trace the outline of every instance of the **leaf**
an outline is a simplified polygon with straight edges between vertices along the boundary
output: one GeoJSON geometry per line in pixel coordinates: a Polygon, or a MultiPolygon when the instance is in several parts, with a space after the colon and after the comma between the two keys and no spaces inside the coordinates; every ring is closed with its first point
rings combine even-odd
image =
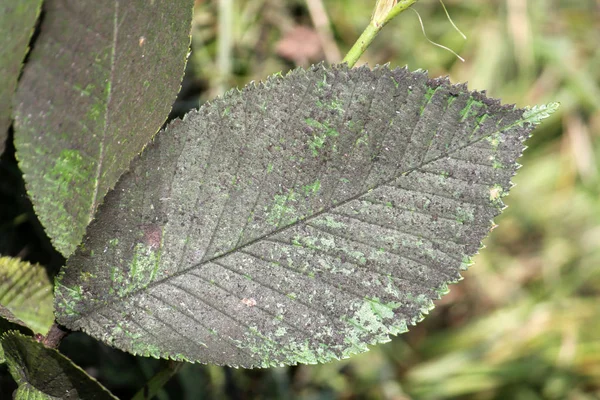
{"type": "Polygon", "coordinates": [[[247,367],[324,362],[368,350],[366,345],[383,342],[419,321],[451,283],[459,280],[502,207],[526,139],[538,120],[532,112],[525,123],[523,111],[439,79],[428,80],[426,73],[397,70],[316,66],[308,71],[297,70],[284,77],[272,77],[259,87],[247,86],[242,92],[233,91],[168,126],[145,151],[106,199],[79,250],[70,258],[56,285],[57,320],[72,329],[82,329],[95,337],[133,354],[247,367]],[[94,279],[80,279],[86,273],[94,279]]]}
{"type": "MultiPolygon", "coordinates": [[[[27,335],[33,336],[33,331],[22,321],[17,318],[4,306],[0,305],[0,334],[12,330],[17,330],[27,335]]],[[[3,363],[2,357],[0,357],[0,363],[3,363]]],[[[0,350],[1,353],[1,347],[0,350]]]]}
{"type": "Polygon", "coordinates": [[[38,264],[33,264],[8,257],[0,257],[0,315],[12,322],[25,326],[38,333],[46,334],[54,321],[52,287],[44,268],[38,264]]]}
{"type": "Polygon", "coordinates": [[[22,63],[27,53],[30,39],[41,8],[42,0],[12,0],[0,3],[0,156],[3,152],[8,135],[8,129],[11,123],[11,104],[21,69],[22,63]]]}
{"type": "MultiPolygon", "coordinates": [[[[9,310],[4,307],[0,305],[0,335],[6,332],[11,331],[17,331],[27,336],[33,336],[33,332],[21,321],[16,318],[9,310]]],[[[0,365],[6,362],[3,349],[0,342],[0,365]]]]}
{"type": "Polygon", "coordinates": [[[92,400],[109,399],[117,399],[101,385],[70,360],[54,349],[48,348],[28,337],[16,332],[11,332],[0,335],[0,344],[4,349],[5,354],[10,373],[19,386],[14,396],[15,400],[24,399],[38,399],[42,400],[51,399],[88,399],[92,400]]]}
{"type": "Polygon", "coordinates": [[[15,142],[19,164],[24,174],[27,189],[37,214],[54,246],[65,256],[69,256],[80,242],[101,201],[135,157],[163,124],[179,89],[189,46],[193,1],[112,1],[100,4],[91,0],[49,0],[44,2],[45,13],[39,36],[25,68],[17,90],[15,116],[15,142]]]}

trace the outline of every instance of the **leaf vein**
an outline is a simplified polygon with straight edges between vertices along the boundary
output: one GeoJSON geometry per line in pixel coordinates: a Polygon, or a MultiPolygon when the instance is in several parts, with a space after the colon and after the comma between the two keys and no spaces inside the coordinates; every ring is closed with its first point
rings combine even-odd
{"type": "MultiPolygon", "coordinates": [[[[193,320],[196,323],[203,328],[210,334],[212,334],[210,329],[193,315],[185,310],[180,309],[177,305],[170,302],[161,297],[155,295],[151,293],[149,295],[156,299],[173,308],[182,314],[193,320]]],[[[223,335],[219,335],[218,338],[224,338],[226,343],[232,348],[237,351],[240,350],[244,351],[245,350],[238,347],[228,337],[223,335]]],[[[185,339],[190,340],[199,346],[204,351],[206,348],[204,344],[188,337],[182,334],[179,335],[185,339]]],[[[175,285],[170,284],[179,290],[183,290],[175,285]]],[[[202,302],[199,298],[198,300],[202,302]]],[[[246,354],[250,356],[247,352],[246,354]]]]}
{"type": "Polygon", "coordinates": [[[111,55],[109,81],[109,88],[107,94],[102,135],[100,142],[100,149],[94,178],[93,179],[94,184],[91,201],[90,208],[88,212],[88,222],[93,220],[97,205],[100,187],[100,180],[102,172],[104,160],[104,154],[106,147],[107,134],[109,121],[109,107],[112,100],[112,95],[116,65],[116,55],[117,41],[119,29],[118,17],[119,15],[119,1],[114,1],[115,6],[113,18],[113,31],[111,55]]]}

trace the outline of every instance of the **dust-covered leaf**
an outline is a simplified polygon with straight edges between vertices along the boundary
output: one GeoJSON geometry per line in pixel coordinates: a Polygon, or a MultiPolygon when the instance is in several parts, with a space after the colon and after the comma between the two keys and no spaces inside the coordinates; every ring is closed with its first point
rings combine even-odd
{"type": "Polygon", "coordinates": [[[428,79],[425,73],[400,70],[336,67],[329,70],[317,65],[308,71],[296,70],[284,78],[276,76],[259,85],[231,92],[172,124],[156,138],[108,196],[83,244],[69,260],[56,289],[57,320],[73,329],[81,329],[110,344],[134,354],[248,367],[324,362],[367,350],[367,345],[387,341],[421,319],[450,283],[458,280],[503,207],[502,198],[508,191],[526,140],[538,119],[534,113],[508,106],[443,79],[428,79]]]}
{"type": "Polygon", "coordinates": [[[42,0],[12,0],[0,2],[0,156],[3,152],[8,134],[8,129],[11,123],[11,104],[21,69],[22,63],[27,53],[30,39],[42,4],[42,0]]]}
{"type": "Polygon", "coordinates": [[[46,334],[54,321],[52,286],[44,268],[37,264],[33,264],[9,257],[0,257],[0,316],[11,322],[26,326],[36,333],[46,334]]]}
{"type": "Polygon", "coordinates": [[[79,243],[99,204],[128,166],[132,158],[139,153],[164,122],[179,89],[188,52],[193,0],[147,2],[143,0],[98,2],[89,0],[46,0],[44,4],[44,15],[39,34],[18,86],[15,104],[15,142],[19,164],[24,174],[27,189],[37,214],[54,246],[65,256],[70,255],[79,243]]]}
{"type": "Polygon", "coordinates": [[[42,400],[51,399],[88,399],[92,400],[109,399],[117,399],[99,383],[71,361],[54,349],[48,348],[31,338],[16,332],[10,332],[0,335],[0,344],[3,348],[10,373],[19,386],[14,395],[14,399],[38,399],[42,400]]]}

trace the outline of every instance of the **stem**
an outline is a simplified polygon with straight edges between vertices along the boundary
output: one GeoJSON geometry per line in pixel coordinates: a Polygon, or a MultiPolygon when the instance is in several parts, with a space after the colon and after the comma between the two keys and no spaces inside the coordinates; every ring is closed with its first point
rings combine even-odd
{"type": "Polygon", "coordinates": [[[350,68],[354,66],[360,57],[376,36],[381,28],[377,28],[371,21],[359,38],[352,47],[342,61],[347,63],[350,68]]]}
{"type": "Polygon", "coordinates": [[[46,336],[43,336],[38,339],[41,343],[48,347],[57,349],[64,337],[70,333],[69,331],[65,330],[55,322],[51,327],[46,336]]]}
{"type": "Polygon", "coordinates": [[[419,0],[399,0],[394,6],[395,0],[378,0],[376,4],[375,9],[369,24],[341,62],[346,62],[351,69],[372,42],[382,28],[392,19],[418,1],[419,0]]]}
{"type": "Polygon", "coordinates": [[[400,0],[392,9],[384,20],[383,25],[387,24],[390,21],[398,15],[407,9],[412,5],[418,1],[419,0],[400,0]]]}
{"type": "Polygon", "coordinates": [[[146,383],[144,387],[137,392],[131,400],[144,400],[153,398],[175,374],[180,370],[184,363],[171,360],[169,360],[166,366],[157,373],[146,383]]]}

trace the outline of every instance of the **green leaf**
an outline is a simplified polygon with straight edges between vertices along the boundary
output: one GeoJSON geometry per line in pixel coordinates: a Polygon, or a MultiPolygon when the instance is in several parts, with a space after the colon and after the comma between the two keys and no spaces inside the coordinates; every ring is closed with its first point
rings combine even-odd
{"type": "MultiPolygon", "coordinates": [[[[21,321],[15,317],[11,312],[4,307],[0,305],[0,335],[6,332],[13,331],[17,331],[27,336],[32,336],[33,332],[21,321]]],[[[6,362],[3,349],[0,343],[0,365],[6,362]]]]}
{"type": "Polygon", "coordinates": [[[443,79],[428,79],[425,73],[400,70],[336,67],[329,70],[319,66],[268,79],[264,84],[233,91],[168,126],[145,151],[106,199],[80,248],[69,260],[56,286],[57,320],[72,329],[80,329],[118,348],[140,355],[249,367],[324,362],[368,350],[366,345],[388,341],[390,336],[404,332],[433,307],[432,301],[447,291],[447,284],[458,280],[501,210],[520,156],[533,125],[523,120],[523,112],[443,79]],[[92,274],[94,279],[82,280],[82,274],[92,274]]]}
{"type": "Polygon", "coordinates": [[[38,390],[28,384],[23,384],[17,388],[13,395],[13,400],[58,400],[61,398],[49,396],[38,390]]]}
{"type": "Polygon", "coordinates": [[[8,257],[0,257],[0,315],[10,321],[25,326],[38,333],[46,334],[54,321],[53,306],[52,286],[43,267],[37,264],[33,264],[8,257]]]}
{"type": "Polygon", "coordinates": [[[44,4],[44,17],[40,32],[18,85],[15,107],[15,142],[19,164],[24,174],[27,189],[39,218],[54,246],[65,256],[70,255],[81,241],[86,228],[106,193],[111,189],[132,160],[164,123],[180,86],[189,46],[193,1],[111,1],[103,4],[90,0],[46,0],[44,4]]]}
{"type": "Polygon", "coordinates": [[[70,360],[54,349],[48,348],[29,337],[16,332],[10,332],[0,335],[0,344],[4,349],[6,360],[10,373],[19,386],[14,395],[14,399],[38,399],[42,400],[51,399],[117,399],[101,385],[70,360]]]}
{"type": "Polygon", "coordinates": [[[524,120],[534,125],[540,124],[542,120],[548,118],[552,114],[557,111],[560,105],[556,102],[545,105],[536,106],[526,109],[523,115],[524,120]]]}
{"type": "Polygon", "coordinates": [[[30,39],[41,8],[42,0],[13,0],[1,2],[0,7],[0,156],[3,152],[8,135],[8,129],[11,123],[11,104],[21,70],[22,63],[27,53],[30,39]]]}
{"type": "MultiPolygon", "coordinates": [[[[17,318],[4,306],[0,305],[0,334],[12,330],[17,330],[21,332],[26,335],[32,336],[33,332],[25,323],[17,318]]],[[[3,361],[2,357],[0,357],[0,363],[4,362],[3,361]]]]}

